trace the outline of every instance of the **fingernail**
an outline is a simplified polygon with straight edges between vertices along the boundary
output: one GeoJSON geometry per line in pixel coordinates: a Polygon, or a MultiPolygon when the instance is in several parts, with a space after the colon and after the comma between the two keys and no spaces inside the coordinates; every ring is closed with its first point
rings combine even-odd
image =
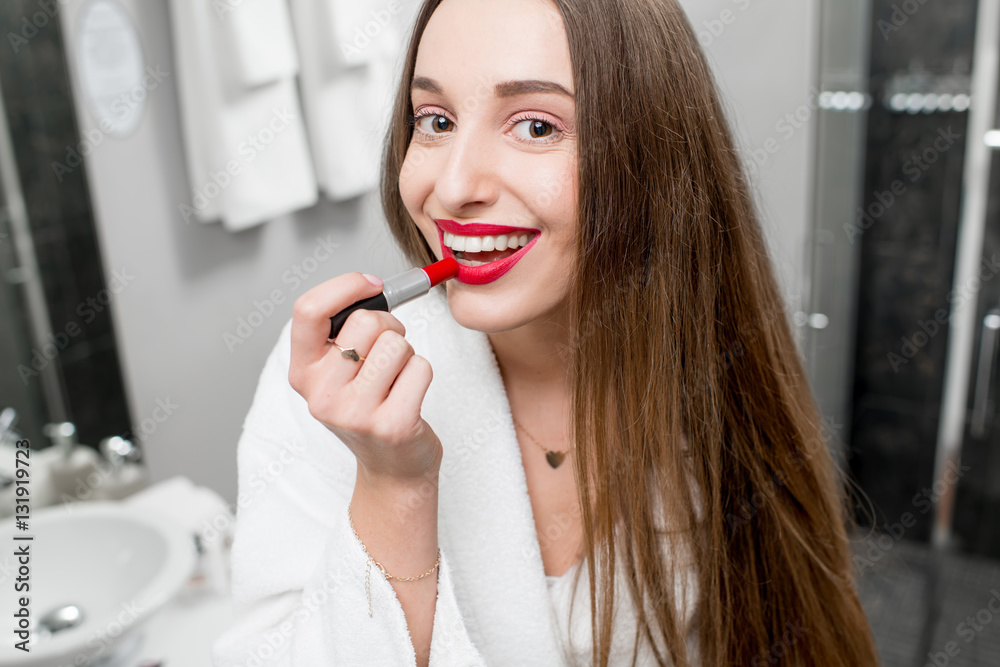
{"type": "Polygon", "coordinates": [[[366,273],[361,274],[374,286],[381,287],[383,284],[382,280],[376,276],[366,273]]]}

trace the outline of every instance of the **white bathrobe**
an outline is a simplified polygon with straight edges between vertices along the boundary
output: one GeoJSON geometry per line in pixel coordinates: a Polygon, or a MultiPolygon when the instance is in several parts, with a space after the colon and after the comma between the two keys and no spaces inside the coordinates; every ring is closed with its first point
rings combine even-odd
{"type": "MultiPolygon", "coordinates": [[[[444,453],[439,480],[439,542],[441,558],[430,658],[430,667],[556,667],[562,665],[589,665],[592,648],[587,573],[583,566],[570,629],[568,616],[574,568],[562,578],[545,576],[520,452],[501,375],[486,334],[459,326],[451,316],[443,288],[437,286],[427,295],[393,310],[415,352],[429,360],[435,373],[422,406],[422,415],[442,441],[444,453]]],[[[371,566],[372,619],[369,615],[365,586],[366,557],[348,522],[347,508],[356,480],[356,459],[342,442],[309,414],[306,401],[289,386],[290,321],[266,363],[238,447],[238,512],[232,554],[232,591],[236,622],[213,646],[213,664],[217,667],[283,666],[287,667],[416,665],[403,610],[390,583],[371,566]]],[[[630,665],[635,616],[623,581],[616,585],[615,637],[611,665],[630,665]]],[[[690,575],[676,586],[680,618],[692,619],[697,585],[690,575]]],[[[639,665],[656,664],[648,651],[640,651],[639,665]]],[[[689,649],[696,651],[694,635],[689,636],[689,649]]]]}

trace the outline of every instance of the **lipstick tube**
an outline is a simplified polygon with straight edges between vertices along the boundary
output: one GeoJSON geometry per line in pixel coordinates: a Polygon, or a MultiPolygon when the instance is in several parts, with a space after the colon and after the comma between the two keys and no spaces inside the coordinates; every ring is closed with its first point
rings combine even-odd
{"type": "Polygon", "coordinates": [[[403,304],[428,293],[431,288],[446,280],[457,277],[460,266],[454,258],[447,258],[422,268],[413,268],[384,280],[382,292],[375,296],[360,300],[331,317],[331,331],[329,339],[335,339],[350,314],[358,309],[377,310],[388,312],[403,304]]]}

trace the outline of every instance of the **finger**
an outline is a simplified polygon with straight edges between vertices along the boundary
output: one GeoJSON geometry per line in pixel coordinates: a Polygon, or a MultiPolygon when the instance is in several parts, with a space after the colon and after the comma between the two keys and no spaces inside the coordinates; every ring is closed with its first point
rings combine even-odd
{"type": "Polygon", "coordinates": [[[414,422],[418,420],[423,402],[434,372],[427,358],[414,354],[407,359],[405,364],[398,374],[380,410],[384,410],[386,415],[391,415],[395,418],[408,417],[414,422]]]}
{"type": "Polygon", "coordinates": [[[319,373],[325,381],[331,382],[336,386],[341,387],[354,380],[367,364],[367,359],[378,337],[385,331],[393,331],[401,336],[405,336],[405,327],[393,314],[382,311],[374,311],[359,309],[349,315],[336,339],[336,343],[345,349],[353,349],[357,355],[366,361],[355,361],[344,356],[342,350],[334,346],[332,342],[327,344],[327,355],[318,364],[321,369],[319,373]]]}
{"type": "Polygon", "coordinates": [[[382,404],[386,398],[392,385],[396,380],[399,373],[413,353],[413,349],[407,340],[396,331],[387,330],[380,333],[367,355],[364,364],[351,383],[351,389],[363,398],[372,411],[382,404]]]}
{"type": "Polygon", "coordinates": [[[324,357],[332,346],[328,341],[331,328],[330,318],[345,308],[358,301],[378,294],[382,289],[372,284],[359,272],[352,272],[335,277],[311,289],[297,299],[294,304],[291,333],[291,362],[292,366],[312,364],[324,357]]]}

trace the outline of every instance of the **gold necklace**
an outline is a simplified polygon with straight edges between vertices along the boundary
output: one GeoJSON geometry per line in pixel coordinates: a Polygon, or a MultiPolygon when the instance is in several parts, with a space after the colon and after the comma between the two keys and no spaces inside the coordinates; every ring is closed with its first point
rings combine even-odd
{"type": "Polygon", "coordinates": [[[543,445],[536,439],[520,424],[512,417],[513,422],[517,426],[536,444],[546,453],[546,460],[553,469],[557,468],[563,461],[566,455],[573,450],[571,446],[569,450],[563,451],[558,451],[550,450],[543,445]]]}

